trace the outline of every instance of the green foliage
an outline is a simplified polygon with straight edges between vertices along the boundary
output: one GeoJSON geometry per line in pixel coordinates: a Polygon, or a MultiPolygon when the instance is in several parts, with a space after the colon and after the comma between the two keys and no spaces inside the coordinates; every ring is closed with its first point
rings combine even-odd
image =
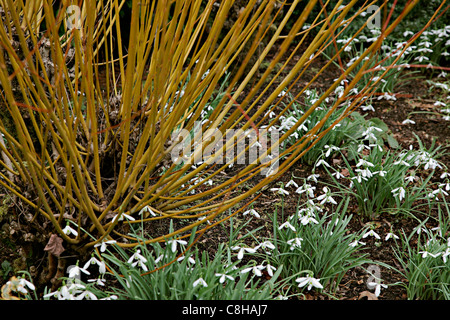
{"type": "Polygon", "coordinates": [[[344,154],[342,154],[345,166],[349,173],[349,178],[340,177],[341,168],[335,169],[331,176],[336,186],[341,189],[342,194],[351,194],[356,198],[361,215],[374,219],[383,212],[396,213],[402,212],[406,214],[418,209],[421,205],[417,205],[417,200],[425,200],[424,205],[429,205],[428,201],[434,200],[434,196],[430,197],[430,182],[436,168],[442,168],[442,164],[435,159],[439,156],[439,148],[432,146],[427,150],[421,145],[419,150],[410,149],[402,152],[397,152],[384,149],[377,143],[368,146],[360,145],[358,150],[353,150],[353,154],[361,154],[355,158],[356,165],[352,165],[344,154]],[[424,178],[417,174],[420,169],[432,171],[424,178]],[[370,150],[367,155],[362,155],[361,151],[366,148],[370,150]],[[350,181],[349,187],[340,181],[350,181]]]}
{"type": "Polygon", "coordinates": [[[361,251],[359,247],[350,244],[361,235],[350,233],[347,227],[351,219],[346,213],[349,199],[341,202],[333,212],[319,217],[318,207],[309,203],[305,206],[299,206],[294,214],[281,224],[276,211],[273,218],[273,243],[275,247],[271,254],[264,257],[275,267],[284,267],[280,275],[286,279],[291,279],[290,284],[295,285],[294,281],[301,273],[308,272],[319,279],[326,293],[334,294],[346,272],[352,268],[370,262],[361,251]],[[292,228],[285,224],[289,223],[292,228]]]}
{"type": "Polygon", "coordinates": [[[448,232],[450,229],[450,210],[447,202],[444,201],[443,205],[439,206],[439,225],[437,229],[431,230],[426,228],[427,219],[421,222],[417,227],[415,231],[408,235],[403,233],[401,240],[393,250],[404,271],[402,274],[407,280],[405,284],[407,295],[409,300],[450,300],[450,244],[448,236],[448,232]]]}

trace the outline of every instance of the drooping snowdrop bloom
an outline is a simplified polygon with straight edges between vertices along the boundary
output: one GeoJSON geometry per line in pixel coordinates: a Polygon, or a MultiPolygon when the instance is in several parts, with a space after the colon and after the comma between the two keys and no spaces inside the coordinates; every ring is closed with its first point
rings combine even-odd
{"type": "Polygon", "coordinates": [[[309,276],[305,277],[301,277],[296,279],[295,281],[299,283],[298,286],[299,287],[303,287],[307,285],[308,286],[307,288],[308,292],[313,287],[320,289],[323,289],[323,287],[320,283],[320,279],[317,279],[313,277],[309,276]]]}
{"type": "Polygon", "coordinates": [[[324,148],[327,149],[326,154],[325,152],[325,157],[329,157],[331,154],[331,152],[335,151],[339,151],[340,149],[340,148],[335,146],[331,146],[325,145],[324,148]]]}
{"type": "Polygon", "coordinates": [[[399,239],[399,237],[393,233],[391,232],[390,232],[386,235],[385,240],[386,241],[392,238],[397,239],[399,239]]]}
{"type": "Polygon", "coordinates": [[[26,287],[27,287],[31,290],[35,291],[35,287],[33,283],[27,280],[23,277],[18,278],[13,277],[12,280],[8,281],[5,286],[10,288],[13,291],[19,292],[23,294],[28,294],[28,291],[26,287]]]}
{"type": "Polygon", "coordinates": [[[374,287],[375,289],[375,296],[378,297],[380,295],[381,291],[381,287],[386,288],[388,288],[388,286],[383,284],[380,283],[382,282],[369,282],[368,285],[374,287]]]}
{"type": "Polygon", "coordinates": [[[276,192],[281,195],[289,195],[289,192],[285,190],[282,188],[271,188],[270,191],[272,191],[276,192]]]}
{"type": "MultiPolygon", "coordinates": [[[[188,262],[192,264],[195,264],[196,263],[195,259],[191,256],[188,257],[188,262]]],[[[177,261],[179,262],[183,261],[186,257],[184,256],[182,256],[178,258],[177,261]]]]}
{"type": "Polygon", "coordinates": [[[156,215],[156,213],[149,207],[151,206],[145,206],[144,208],[140,210],[138,214],[141,215],[145,214],[147,211],[151,216],[155,217],[156,215]]]}
{"type": "Polygon", "coordinates": [[[186,245],[187,243],[186,241],[177,239],[172,239],[174,240],[170,240],[166,243],[171,244],[171,248],[172,252],[175,252],[177,249],[177,244],[186,245]]]}
{"type": "Polygon", "coordinates": [[[442,252],[439,252],[435,254],[431,253],[427,251],[420,251],[418,252],[422,254],[422,258],[426,258],[426,257],[430,256],[434,258],[439,257],[437,256],[441,255],[442,252]]]}
{"type": "Polygon", "coordinates": [[[251,248],[235,246],[231,248],[233,249],[231,250],[239,250],[237,257],[240,260],[242,260],[243,257],[245,252],[251,253],[255,253],[257,250],[257,248],[251,248]]]}
{"type": "Polygon", "coordinates": [[[359,159],[358,164],[357,162],[356,167],[364,166],[365,167],[374,167],[374,164],[370,163],[372,162],[367,161],[364,159],[359,159]]]}
{"type": "Polygon", "coordinates": [[[266,270],[270,277],[273,277],[273,272],[276,271],[276,267],[273,266],[269,264],[268,263],[265,267],[266,270]]]}
{"type": "Polygon", "coordinates": [[[321,200],[320,204],[325,204],[323,203],[329,202],[333,204],[337,204],[337,202],[331,197],[331,193],[329,189],[327,187],[323,187],[323,192],[325,193],[316,198],[319,202],[321,200]]]}
{"type": "Polygon", "coordinates": [[[360,106],[362,107],[360,108],[364,111],[375,111],[374,107],[373,106],[369,104],[369,105],[360,106]]]}
{"type": "Polygon", "coordinates": [[[81,276],[81,272],[86,273],[84,274],[90,275],[90,272],[83,268],[80,268],[77,262],[77,265],[73,266],[68,270],[69,276],[69,278],[78,278],[81,276]]]}
{"type": "Polygon", "coordinates": [[[356,247],[358,245],[364,245],[367,243],[357,240],[354,241],[349,244],[349,246],[354,247],[356,247]]]}
{"type": "Polygon", "coordinates": [[[296,188],[298,188],[298,186],[296,182],[292,180],[291,180],[286,184],[286,188],[292,185],[296,188]]]}
{"type": "Polygon", "coordinates": [[[317,178],[321,177],[320,176],[319,174],[313,174],[309,176],[305,179],[308,181],[312,180],[313,181],[317,183],[318,182],[317,178]]]}
{"type": "Polygon", "coordinates": [[[102,240],[101,242],[94,245],[94,247],[100,247],[100,251],[103,252],[105,251],[108,244],[115,244],[116,242],[116,240],[108,240],[106,241],[102,240]]]}
{"type": "Polygon", "coordinates": [[[275,247],[274,244],[270,241],[266,240],[268,241],[265,241],[258,245],[257,248],[267,249],[265,248],[267,248],[272,250],[276,248],[275,247]]]}
{"type": "Polygon", "coordinates": [[[321,159],[316,163],[315,167],[318,167],[323,164],[324,165],[327,167],[331,167],[325,160],[321,159]]]}
{"type": "Polygon", "coordinates": [[[214,275],[220,277],[219,282],[220,284],[224,283],[226,279],[233,281],[234,281],[234,277],[231,276],[224,273],[223,274],[221,273],[217,273],[214,275]]]}
{"type": "Polygon", "coordinates": [[[194,288],[198,286],[199,285],[203,286],[204,287],[208,287],[208,285],[204,279],[200,277],[200,278],[193,282],[193,286],[194,288]]]}
{"type": "Polygon", "coordinates": [[[303,240],[303,238],[297,237],[295,238],[293,238],[287,241],[288,242],[286,243],[290,245],[290,249],[291,251],[295,249],[296,247],[301,248],[301,243],[303,240]]]}
{"type": "Polygon", "coordinates": [[[131,216],[127,214],[123,213],[118,213],[120,214],[116,214],[113,218],[112,220],[113,224],[116,220],[119,221],[123,221],[124,219],[125,218],[130,221],[134,221],[136,219],[131,216]]]}
{"type": "Polygon", "coordinates": [[[246,215],[252,215],[256,217],[256,218],[260,218],[260,216],[256,210],[252,209],[246,211],[242,214],[245,216],[246,215]]]}
{"type": "Polygon", "coordinates": [[[91,264],[95,264],[99,266],[99,271],[101,274],[105,274],[106,272],[106,266],[104,261],[100,261],[93,256],[84,264],[83,269],[87,269],[91,264]]]}
{"type": "Polygon", "coordinates": [[[365,237],[372,236],[376,238],[376,239],[380,239],[380,236],[373,230],[371,230],[367,232],[361,237],[363,238],[367,238],[365,237]]]}
{"type": "Polygon", "coordinates": [[[140,249],[137,249],[135,253],[128,259],[127,263],[131,264],[134,268],[137,264],[138,265],[145,271],[148,271],[148,269],[146,265],[147,261],[147,259],[143,256],[140,253],[140,249]]]}
{"type": "Polygon", "coordinates": [[[104,279],[102,279],[99,277],[96,279],[88,279],[88,282],[92,283],[96,283],[94,284],[101,286],[105,286],[104,279]]]}
{"type": "Polygon", "coordinates": [[[310,223],[311,222],[315,224],[319,224],[319,223],[312,214],[308,214],[306,215],[301,217],[300,222],[303,224],[301,225],[306,225],[310,223]]]}
{"type": "Polygon", "coordinates": [[[402,201],[402,200],[405,196],[406,192],[404,188],[403,187],[399,187],[397,188],[396,188],[392,190],[391,189],[391,194],[392,192],[393,196],[397,198],[401,201],[402,201]]]}
{"type": "Polygon", "coordinates": [[[78,232],[69,225],[69,223],[67,223],[66,227],[62,230],[64,234],[68,235],[72,234],[76,237],[78,236],[78,232]]]}
{"type": "Polygon", "coordinates": [[[410,119],[404,119],[406,120],[402,121],[402,124],[415,124],[415,121],[414,121],[410,119]]]}
{"type": "Polygon", "coordinates": [[[309,184],[305,183],[304,185],[298,188],[295,192],[299,194],[306,192],[307,195],[311,198],[315,197],[314,196],[314,189],[315,191],[316,187],[314,187],[309,184]]]}
{"type": "Polygon", "coordinates": [[[293,231],[295,232],[296,230],[294,226],[287,221],[285,222],[281,225],[280,225],[278,229],[280,230],[284,228],[289,228],[293,231]]]}
{"type": "Polygon", "coordinates": [[[261,270],[265,269],[264,268],[264,266],[258,265],[250,267],[249,267],[242,270],[241,273],[243,274],[252,271],[255,275],[259,277],[263,275],[262,274],[261,270]]]}

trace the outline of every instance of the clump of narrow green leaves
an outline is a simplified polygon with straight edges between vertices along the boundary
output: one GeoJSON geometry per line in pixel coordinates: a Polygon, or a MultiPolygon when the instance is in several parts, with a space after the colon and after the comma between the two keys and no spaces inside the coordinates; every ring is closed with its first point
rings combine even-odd
{"type": "Polygon", "coordinates": [[[302,274],[306,272],[319,280],[326,293],[333,295],[347,271],[353,268],[369,262],[359,246],[352,245],[356,239],[360,238],[359,234],[348,232],[348,225],[351,219],[346,213],[349,201],[348,199],[339,203],[332,213],[326,214],[319,214],[320,207],[310,201],[306,205],[298,207],[294,214],[284,221],[280,222],[276,211],[273,218],[273,237],[272,241],[275,248],[265,257],[274,267],[283,267],[281,274],[283,278],[291,280],[290,285],[295,286],[295,281],[302,274]]]}

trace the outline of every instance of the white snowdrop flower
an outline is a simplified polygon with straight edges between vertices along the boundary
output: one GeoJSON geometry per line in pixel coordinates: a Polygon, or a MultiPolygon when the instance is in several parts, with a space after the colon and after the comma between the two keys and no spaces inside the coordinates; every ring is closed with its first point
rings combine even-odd
{"type": "Polygon", "coordinates": [[[251,271],[257,276],[259,277],[262,276],[262,272],[260,271],[265,267],[258,265],[256,266],[254,266],[243,269],[241,272],[243,274],[248,272],[251,271]]]}
{"type": "Polygon", "coordinates": [[[299,194],[306,192],[309,197],[312,198],[314,197],[314,189],[315,191],[316,187],[314,187],[309,184],[305,183],[304,185],[298,188],[295,192],[299,194]]]}
{"type": "Polygon", "coordinates": [[[117,242],[114,240],[108,240],[106,241],[102,240],[101,242],[94,245],[94,247],[100,247],[100,251],[103,252],[106,250],[106,246],[109,244],[114,244],[117,242]]]}
{"type": "Polygon", "coordinates": [[[394,94],[391,95],[386,92],[384,94],[379,96],[377,99],[378,100],[384,99],[387,100],[397,100],[397,99],[394,94]]]}
{"type": "Polygon", "coordinates": [[[99,271],[101,274],[105,274],[106,272],[106,266],[104,261],[100,261],[93,256],[88,260],[83,267],[83,269],[87,269],[91,264],[95,264],[99,266],[99,271]]]}
{"type": "Polygon", "coordinates": [[[399,239],[399,237],[393,233],[391,232],[387,233],[387,234],[385,238],[385,242],[386,241],[392,238],[397,239],[399,239]]]}
{"type": "Polygon", "coordinates": [[[301,277],[296,279],[295,281],[299,283],[297,287],[301,287],[308,286],[308,292],[313,287],[320,289],[323,289],[323,287],[320,283],[320,279],[317,279],[310,276],[306,276],[308,277],[301,277]]]}
{"type": "Polygon", "coordinates": [[[419,57],[415,57],[414,60],[418,60],[420,62],[425,61],[423,60],[428,61],[429,59],[429,58],[425,56],[417,56],[419,57]]]}
{"type": "Polygon", "coordinates": [[[204,279],[200,277],[200,278],[196,280],[193,282],[193,286],[194,288],[198,286],[199,285],[203,286],[204,287],[208,287],[208,285],[204,279]]]}
{"type": "Polygon", "coordinates": [[[373,172],[374,176],[375,174],[379,174],[382,178],[383,177],[387,174],[387,171],[381,170],[379,171],[373,172]]]}
{"type": "Polygon", "coordinates": [[[270,277],[273,277],[273,272],[276,271],[276,267],[272,266],[269,264],[268,263],[265,267],[266,270],[270,277]]]}
{"type": "Polygon", "coordinates": [[[318,182],[317,178],[321,177],[320,176],[319,174],[313,174],[309,176],[305,179],[308,181],[312,180],[313,181],[317,183],[318,182]]]}
{"type": "Polygon", "coordinates": [[[124,220],[124,216],[127,220],[131,221],[134,221],[135,219],[131,216],[127,214],[123,213],[118,213],[120,214],[117,214],[113,217],[112,222],[118,221],[122,221],[124,220]]]}
{"type": "Polygon", "coordinates": [[[232,250],[239,250],[237,257],[240,260],[242,260],[243,257],[245,252],[251,253],[255,253],[257,250],[257,248],[251,248],[235,246],[235,247],[232,248],[232,250]]]}
{"type": "Polygon", "coordinates": [[[146,205],[148,206],[146,206],[140,210],[138,214],[141,215],[142,215],[146,212],[148,212],[151,216],[155,217],[156,215],[153,210],[152,210],[150,206],[146,205]]]}
{"type": "Polygon", "coordinates": [[[86,290],[84,291],[76,297],[75,296],[75,300],[84,300],[82,299],[86,298],[90,300],[98,300],[98,299],[95,295],[95,294],[88,290],[86,290]]]}
{"type": "Polygon", "coordinates": [[[412,175],[408,175],[410,176],[405,177],[405,182],[406,180],[407,184],[413,182],[417,179],[417,177],[412,175]]]}
{"type": "Polygon", "coordinates": [[[285,195],[289,195],[289,192],[285,190],[282,188],[271,188],[270,191],[273,191],[279,193],[277,194],[285,195]]]}
{"type": "Polygon", "coordinates": [[[372,105],[368,104],[370,105],[365,105],[361,106],[361,109],[364,111],[375,111],[375,110],[372,105]]]}
{"type": "Polygon", "coordinates": [[[358,164],[357,162],[356,167],[365,166],[370,167],[374,167],[374,164],[370,162],[363,159],[359,159],[358,164]]]}
{"type": "Polygon", "coordinates": [[[311,222],[316,223],[314,224],[319,224],[319,223],[311,214],[307,214],[307,215],[301,217],[300,222],[303,224],[301,225],[306,225],[310,223],[311,222]]]}
{"type": "Polygon", "coordinates": [[[340,148],[335,146],[331,146],[325,145],[324,148],[327,149],[326,154],[325,152],[325,157],[329,157],[332,151],[339,151],[340,149],[340,148]]]}
{"type": "Polygon", "coordinates": [[[275,247],[272,242],[271,242],[267,240],[263,242],[256,247],[264,249],[268,248],[272,250],[276,248],[275,247]]]}
{"type": "Polygon", "coordinates": [[[409,163],[403,160],[399,160],[395,162],[394,161],[393,165],[400,165],[411,166],[409,163]]]}
{"type": "Polygon", "coordinates": [[[77,265],[70,267],[69,271],[69,278],[79,278],[81,276],[81,272],[86,273],[84,274],[90,275],[90,272],[83,268],[81,268],[77,265]]]}
{"type": "Polygon", "coordinates": [[[11,289],[15,291],[24,294],[28,294],[28,291],[26,287],[27,287],[31,290],[35,291],[35,287],[33,283],[27,280],[23,277],[20,277],[18,280],[14,281],[15,280],[6,282],[6,287],[13,288],[11,289]]]}
{"type": "Polygon", "coordinates": [[[431,253],[427,251],[420,251],[417,253],[421,253],[422,254],[422,258],[426,258],[426,257],[430,256],[434,258],[435,258],[441,255],[442,252],[439,252],[435,254],[431,253]]]}
{"type": "Polygon", "coordinates": [[[325,202],[329,202],[334,204],[338,204],[337,203],[331,196],[331,193],[329,189],[327,187],[323,187],[322,191],[323,189],[324,194],[323,194],[318,197],[317,198],[318,201],[321,201],[320,204],[324,204],[325,202]]]}
{"type": "Polygon", "coordinates": [[[364,245],[367,243],[360,241],[356,240],[352,242],[349,244],[349,246],[354,247],[356,247],[358,245],[364,245]]]}
{"type": "Polygon", "coordinates": [[[252,215],[256,217],[256,218],[260,218],[260,216],[256,210],[252,209],[248,210],[243,213],[244,216],[250,214],[248,215],[252,215]]]}
{"type": "Polygon", "coordinates": [[[282,96],[286,95],[286,91],[284,90],[282,90],[278,95],[278,97],[282,97],[282,96]]]}
{"type": "Polygon", "coordinates": [[[415,124],[415,121],[408,119],[404,119],[406,120],[402,121],[402,124],[415,124]]]}
{"type": "Polygon", "coordinates": [[[298,186],[296,182],[292,180],[291,180],[286,184],[286,188],[292,185],[297,188],[298,188],[298,186]]]}
{"type": "Polygon", "coordinates": [[[171,245],[171,249],[173,253],[174,252],[177,250],[177,244],[186,245],[187,243],[186,241],[177,239],[173,239],[175,240],[169,240],[167,243],[171,245]]]}
{"type": "Polygon", "coordinates": [[[324,165],[327,167],[331,167],[325,160],[321,159],[316,163],[315,167],[318,167],[323,164],[324,165]]]}
{"type": "Polygon", "coordinates": [[[405,37],[407,37],[409,35],[414,35],[414,32],[408,30],[404,32],[403,35],[405,37]]]}
{"type": "MultiPolygon", "coordinates": [[[[367,168],[365,169],[355,169],[355,172],[359,172],[357,173],[363,178],[371,178],[373,175],[373,173],[367,168]]],[[[366,180],[368,179],[364,179],[366,180]]]]}
{"type": "Polygon", "coordinates": [[[105,283],[103,278],[102,280],[99,276],[97,279],[88,279],[87,281],[91,283],[95,283],[97,285],[101,286],[105,286],[105,283]]]}
{"type": "Polygon", "coordinates": [[[333,176],[337,179],[339,180],[340,178],[344,178],[346,177],[339,172],[337,171],[333,173],[332,172],[332,176],[333,176]]]}
{"type": "Polygon", "coordinates": [[[372,236],[376,238],[376,239],[380,239],[380,236],[373,230],[371,230],[367,232],[361,237],[363,238],[367,238],[365,237],[372,236]]]}
{"type": "MultiPolygon", "coordinates": [[[[188,257],[188,262],[192,264],[196,264],[196,263],[195,259],[191,256],[188,257]]],[[[177,262],[181,262],[182,261],[187,257],[184,256],[182,256],[178,258],[177,261],[177,262]]]]}
{"type": "Polygon", "coordinates": [[[375,287],[375,296],[378,297],[380,295],[381,291],[381,287],[386,288],[388,288],[388,286],[380,283],[381,282],[369,282],[368,285],[374,287],[375,287]]]}
{"type": "Polygon", "coordinates": [[[217,273],[214,275],[220,277],[219,282],[220,284],[224,283],[226,279],[233,281],[234,281],[234,277],[233,277],[229,275],[220,273],[217,273]]]}
{"type": "Polygon", "coordinates": [[[290,245],[290,249],[291,251],[295,249],[296,247],[301,248],[301,243],[303,240],[303,238],[299,237],[295,237],[297,238],[293,238],[287,241],[287,245],[288,244],[290,245]]]}
{"type": "Polygon", "coordinates": [[[392,193],[394,197],[398,198],[400,201],[405,197],[406,192],[404,188],[403,187],[399,187],[397,188],[396,188],[392,190],[391,189],[391,194],[392,193]]]}
{"type": "Polygon", "coordinates": [[[137,264],[138,265],[145,271],[148,271],[148,269],[146,265],[147,261],[147,259],[139,253],[141,252],[140,249],[137,249],[135,253],[128,259],[127,263],[131,264],[134,268],[137,264]]]}
{"type": "Polygon", "coordinates": [[[264,116],[267,116],[268,114],[269,118],[272,118],[276,116],[275,112],[274,111],[270,111],[270,110],[266,112],[264,116]]]}
{"type": "Polygon", "coordinates": [[[67,235],[73,234],[76,238],[78,236],[78,232],[74,229],[71,226],[70,228],[69,222],[64,229],[63,228],[62,232],[67,235]]]}
{"type": "Polygon", "coordinates": [[[284,223],[280,225],[278,229],[280,230],[284,228],[288,228],[295,232],[296,230],[294,226],[287,221],[285,222],[284,223]]]}

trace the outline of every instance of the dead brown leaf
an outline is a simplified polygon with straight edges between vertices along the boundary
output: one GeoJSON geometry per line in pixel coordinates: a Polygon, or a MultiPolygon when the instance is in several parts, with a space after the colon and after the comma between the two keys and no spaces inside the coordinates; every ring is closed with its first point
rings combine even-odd
{"type": "Polygon", "coordinates": [[[367,300],[378,300],[378,299],[375,294],[372,293],[368,291],[364,291],[360,293],[358,300],[360,300],[364,297],[367,297],[367,300]]]}
{"type": "Polygon", "coordinates": [[[63,239],[58,236],[59,235],[53,234],[52,234],[47,244],[44,249],[44,251],[47,251],[57,257],[59,257],[62,252],[66,250],[64,248],[62,245],[63,239]]]}

